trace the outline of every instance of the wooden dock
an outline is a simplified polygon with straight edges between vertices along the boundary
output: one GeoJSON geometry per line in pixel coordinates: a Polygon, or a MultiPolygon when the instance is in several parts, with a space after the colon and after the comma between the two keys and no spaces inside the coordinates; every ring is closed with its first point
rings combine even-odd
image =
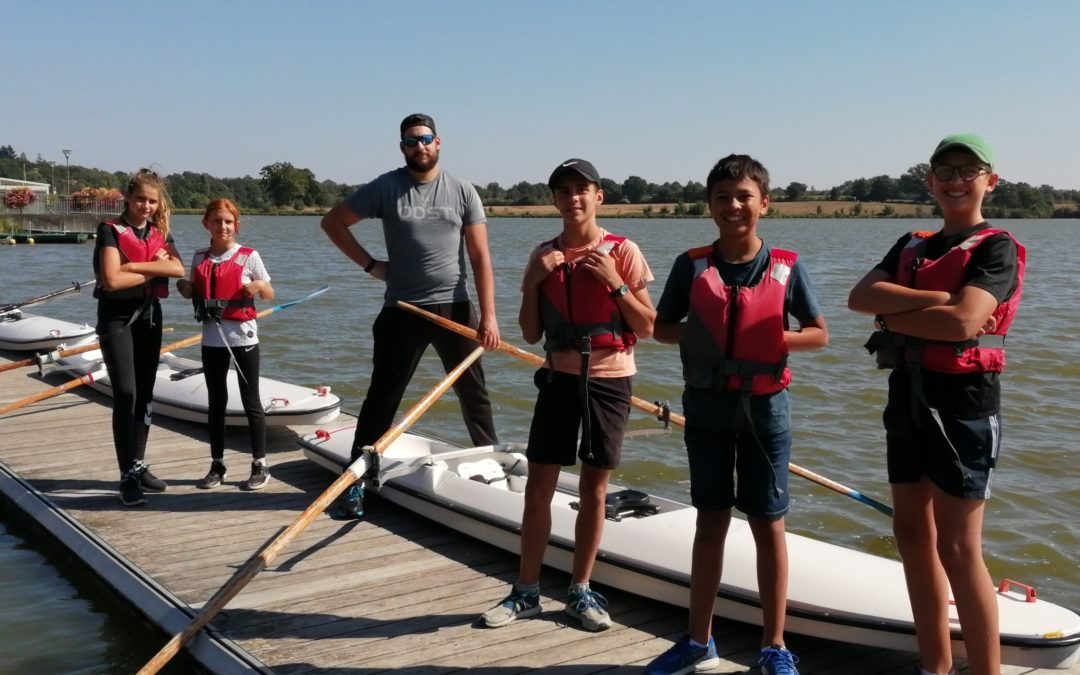
{"type": "MultiPolygon", "coordinates": [[[[535,670],[560,674],[635,673],[685,631],[686,611],[606,588],[615,627],[599,634],[584,632],[561,614],[569,577],[550,571],[542,578],[543,615],[492,631],[476,624],[478,615],[503,597],[516,572],[517,558],[373,498],[364,520],[342,523],[321,516],[275,563],[252,581],[189,647],[193,657],[210,672],[448,673],[467,669],[500,675],[535,670]]],[[[262,546],[293,520],[334,479],[332,475],[303,458],[294,440],[312,428],[270,428],[268,436],[272,481],[262,492],[244,493],[236,485],[248,475],[250,456],[228,450],[225,457],[230,471],[226,486],[207,492],[194,487],[210,465],[204,427],[157,416],[146,459],[171,488],[165,494],[149,494],[146,506],[126,509],[117,498],[118,477],[112,444],[109,399],[84,387],[0,417],[0,494],[47,531],[162,630],[161,645],[262,546]]],[[[800,672],[845,675],[910,674],[917,657],[913,654],[788,635],[788,644],[800,658],[800,672]]],[[[716,639],[723,661],[717,673],[753,673],[760,628],[728,621],[716,621],[716,639]]],[[[0,405],[68,380],[59,372],[42,381],[28,368],[0,374],[0,405]]],[[[1005,667],[1004,675],[1079,672],[1005,667]]],[[[229,429],[229,447],[246,447],[246,430],[229,429]]],[[[0,353],[0,364],[16,355],[0,353]]]]}

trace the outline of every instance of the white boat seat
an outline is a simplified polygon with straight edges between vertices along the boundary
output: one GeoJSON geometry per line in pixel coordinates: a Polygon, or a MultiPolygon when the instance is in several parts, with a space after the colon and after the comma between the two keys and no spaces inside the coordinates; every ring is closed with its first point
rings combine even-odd
{"type": "Polygon", "coordinates": [[[463,462],[458,465],[457,473],[463,478],[483,483],[499,489],[508,490],[507,476],[503,467],[498,461],[489,457],[473,462],[463,462]]]}

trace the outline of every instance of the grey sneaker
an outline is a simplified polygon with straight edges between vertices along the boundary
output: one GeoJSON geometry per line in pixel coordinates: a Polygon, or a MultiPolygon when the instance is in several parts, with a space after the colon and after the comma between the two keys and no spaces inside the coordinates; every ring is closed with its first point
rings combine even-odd
{"type": "Polygon", "coordinates": [[[196,487],[202,489],[211,489],[220,486],[227,476],[227,470],[225,465],[218,460],[214,460],[207,475],[196,483],[196,487]]]}
{"type": "Polygon", "coordinates": [[[582,589],[571,588],[566,602],[565,613],[574,618],[578,619],[586,630],[595,631],[606,630],[612,626],[612,622],[606,608],[608,603],[605,597],[599,593],[591,590],[586,586],[582,589]]]}
{"type": "Polygon", "coordinates": [[[270,478],[270,472],[268,466],[264,463],[252,462],[251,476],[246,480],[241,482],[239,486],[241,490],[250,491],[259,490],[266,486],[270,478]]]}
{"type": "Polygon", "coordinates": [[[161,493],[167,491],[168,487],[164,481],[158,478],[151,473],[148,466],[143,465],[135,472],[138,479],[139,486],[143,491],[148,492],[161,493]]]}
{"type": "Polygon", "coordinates": [[[497,605],[485,612],[481,617],[485,625],[490,628],[495,628],[504,626],[518,618],[528,618],[539,614],[543,611],[539,599],[539,593],[527,593],[514,588],[508,596],[497,605]]]}

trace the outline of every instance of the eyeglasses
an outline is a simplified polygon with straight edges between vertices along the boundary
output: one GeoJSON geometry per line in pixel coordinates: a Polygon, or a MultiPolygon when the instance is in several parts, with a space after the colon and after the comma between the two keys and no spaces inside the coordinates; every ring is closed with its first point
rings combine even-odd
{"type": "Polygon", "coordinates": [[[402,137],[401,142],[407,147],[414,147],[420,144],[427,146],[433,142],[435,138],[435,134],[424,134],[426,135],[414,136],[408,136],[402,137]]]}
{"type": "Polygon", "coordinates": [[[963,182],[971,182],[981,175],[989,173],[989,171],[986,167],[979,165],[971,165],[955,166],[943,164],[931,167],[931,172],[936,179],[943,182],[948,182],[954,180],[958,174],[963,182]]]}

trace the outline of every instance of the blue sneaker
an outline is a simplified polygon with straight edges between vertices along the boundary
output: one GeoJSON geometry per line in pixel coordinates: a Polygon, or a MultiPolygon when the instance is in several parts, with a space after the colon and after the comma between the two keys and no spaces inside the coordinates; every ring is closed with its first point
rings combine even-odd
{"type": "Polygon", "coordinates": [[[584,628],[590,631],[601,631],[612,627],[612,622],[606,609],[608,602],[604,596],[586,586],[579,588],[571,587],[565,606],[565,613],[574,618],[579,620],[584,628]]]}
{"type": "Polygon", "coordinates": [[[363,487],[360,483],[356,483],[348,488],[338,502],[326,512],[332,519],[339,520],[353,520],[360,519],[364,515],[363,500],[364,491],[363,487]]]}
{"type": "Polygon", "coordinates": [[[784,647],[770,646],[763,648],[757,665],[763,675],[799,675],[795,665],[799,659],[784,647]]]}
{"type": "Polygon", "coordinates": [[[645,671],[646,675],[680,675],[693,672],[699,672],[712,669],[718,666],[720,662],[713,637],[710,635],[707,647],[698,647],[691,645],[689,635],[685,635],[670,648],[647,665],[645,671]]]}

